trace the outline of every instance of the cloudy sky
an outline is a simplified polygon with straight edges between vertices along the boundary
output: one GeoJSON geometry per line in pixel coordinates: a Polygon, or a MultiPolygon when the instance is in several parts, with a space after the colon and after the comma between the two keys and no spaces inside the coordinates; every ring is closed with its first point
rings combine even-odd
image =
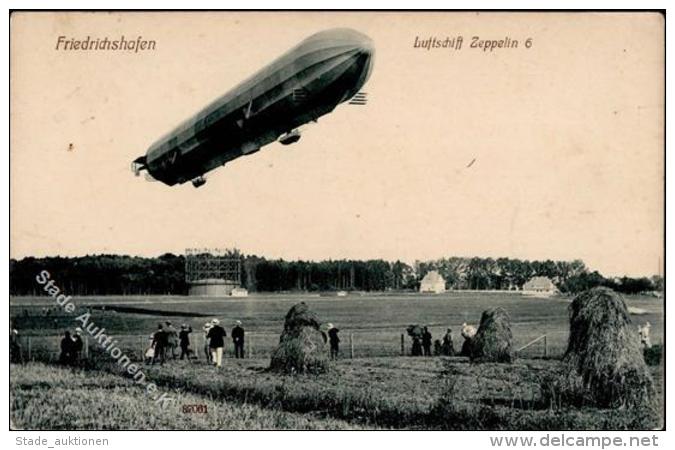
{"type": "Polygon", "coordinates": [[[426,259],[448,256],[503,256],[536,259],[580,259],[606,275],[650,275],[658,272],[663,250],[663,20],[656,14],[519,14],[217,13],[53,14],[14,14],[11,25],[11,257],[105,253],[148,255],[183,251],[187,247],[238,247],[246,253],[295,259],[351,258],[426,259]],[[376,50],[373,74],[364,89],[370,95],[367,107],[342,106],[303,130],[303,139],[288,148],[276,143],[208,174],[206,185],[196,190],[190,183],[172,188],[133,177],[128,165],[162,134],[314,32],[346,25],[372,37],[376,50]],[[59,35],[80,39],[98,37],[156,40],[156,51],[135,54],[122,52],[67,52],[54,50],[59,35]],[[415,39],[458,37],[465,37],[461,51],[413,49],[415,39]],[[468,47],[472,37],[519,40],[519,48],[486,52],[468,47]]]}

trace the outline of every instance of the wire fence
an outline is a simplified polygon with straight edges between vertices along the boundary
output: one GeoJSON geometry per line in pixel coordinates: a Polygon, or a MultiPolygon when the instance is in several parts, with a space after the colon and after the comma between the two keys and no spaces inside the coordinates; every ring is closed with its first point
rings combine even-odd
{"type": "MultiPolygon", "coordinates": [[[[396,331],[347,331],[341,332],[340,358],[389,357],[412,355],[412,341],[407,335],[396,331]]],[[[514,339],[513,347],[517,357],[524,358],[558,358],[562,356],[567,346],[567,333],[550,333],[550,334],[514,339]]],[[[37,336],[22,336],[18,338],[20,359],[24,361],[38,360],[47,361],[55,361],[59,359],[62,335],[41,335],[37,336]]],[[[269,358],[279,342],[279,333],[249,333],[245,337],[244,355],[248,358],[269,358]]],[[[148,334],[109,335],[115,341],[114,345],[133,361],[143,361],[152,342],[148,334]]],[[[190,337],[190,359],[206,360],[208,351],[204,335],[200,333],[193,333],[190,337]]],[[[81,357],[87,359],[93,358],[104,351],[95,337],[83,335],[84,346],[81,357]]],[[[227,341],[222,356],[235,358],[234,345],[227,341]]],[[[170,358],[179,357],[181,352],[180,347],[168,348],[166,355],[170,358]]],[[[459,354],[464,340],[460,338],[454,342],[454,354],[459,354]]]]}

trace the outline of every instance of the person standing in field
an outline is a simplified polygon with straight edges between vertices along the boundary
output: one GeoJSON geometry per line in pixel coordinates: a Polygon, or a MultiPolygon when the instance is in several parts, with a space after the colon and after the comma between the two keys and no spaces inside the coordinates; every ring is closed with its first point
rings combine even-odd
{"type": "Polygon", "coordinates": [[[153,336],[153,341],[154,353],[152,363],[154,365],[158,358],[162,366],[165,361],[165,356],[166,348],[168,344],[168,338],[167,334],[164,330],[162,324],[159,324],[157,330],[153,336]]]}
{"type": "Polygon", "coordinates": [[[170,350],[173,361],[177,358],[176,349],[178,345],[178,333],[177,331],[170,321],[165,321],[166,327],[165,332],[167,336],[167,345],[166,349],[170,350]]]}
{"type": "Polygon", "coordinates": [[[75,331],[73,338],[73,360],[78,363],[81,359],[84,345],[81,335],[82,329],[78,327],[75,331]]]}
{"type": "Polygon", "coordinates": [[[441,347],[442,351],[441,353],[445,356],[454,356],[454,346],[452,336],[452,332],[451,328],[447,328],[446,333],[443,338],[441,347]]]}
{"type": "Polygon", "coordinates": [[[332,360],[337,360],[339,353],[339,346],[340,340],[338,334],[340,329],[335,328],[331,322],[327,326],[328,330],[327,333],[330,346],[330,355],[332,360]]]}
{"type": "Polygon", "coordinates": [[[464,338],[464,342],[461,349],[460,356],[469,356],[471,352],[471,343],[477,332],[476,328],[472,325],[468,325],[466,322],[462,324],[461,333],[462,337],[464,338]]]}
{"type": "Polygon", "coordinates": [[[650,322],[646,322],[643,326],[638,326],[638,332],[642,346],[647,349],[651,348],[650,332],[651,326],[650,322]]]}
{"type": "Polygon", "coordinates": [[[64,336],[60,343],[60,351],[59,362],[63,364],[71,364],[73,361],[73,346],[74,342],[69,331],[65,331],[64,336]]]}
{"type": "Polygon", "coordinates": [[[412,337],[412,356],[422,356],[422,349],[421,340],[419,336],[415,335],[413,336],[412,337]]]}
{"type": "Polygon", "coordinates": [[[423,329],[422,341],[422,345],[424,353],[424,356],[430,356],[432,355],[431,351],[432,343],[432,335],[429,331],[427,326],[426,325],[423,329]]]}
{"type": "Polygon", "coordinates": [[[244,349],[245,335],[245,331],[242,326],[241,327],[242,323],[239,319],[235,322],[235,326],[232,330],[231,334],[234,346],[235,354],[235,358],[244,358],[244,349]]]}
{"type": "Polygon", "coordinates": [[[203,327],[204,350],[204,351],[207,363],[207,364],[211,364],[212,362],[211,354],[210,349],[208,334],[212,326],[212,324],[210,321],[205,323],[203,327]]]}
{"type": "Polygon", "coordinates": [[[23,361],[22,355],[21,346],[19,342],[18,329],[12,329],[10,336],[10,363],[22,363],[23,361]]]}
{"type": "Polygon", "coordinates": [[[209,345],[212,357],[213,364],[219,368],[222,366],[222,359],[224,344],[224,338],[227,336],[225,330],[219,324],[219,319],[212,319],[212,326],[209,331],[207,336],[209,340],[209,345]]]}
{"type": "Polygon", "coordinates": [[[189,348],[190,344],[189,335],[192,331],[192,327],[185,324],[183,324],[179,333],[180,348],[181,348],[180,360],[183,360],[184,356],[187,356],[188,362],[190,359],[190,350],[189,348]]]}
{"type": "Polygon", "coordinates": [[[149,338],[148,347],[145,352],[144,357],[145,355],[145,364],[150,364],[153,362],[155,353],[154,340],[154,333],[149,336],[149,338]]]}

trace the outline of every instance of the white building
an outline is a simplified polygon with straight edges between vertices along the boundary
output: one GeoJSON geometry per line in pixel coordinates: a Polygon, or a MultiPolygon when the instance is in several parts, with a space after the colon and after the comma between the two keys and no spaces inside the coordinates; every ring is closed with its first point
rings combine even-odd
{"type": "Polygon", "coordinates": [[[532,295],[545,297],[550,296],[556,293],[557,289],[555,285],[550,278],[543,276],[537,276],[532,278],[524,284],[522,289],[523,293],[532,295]]]}
{"type": "Polygon", "coordinates": [[[438,272],[434,270],[427,273],[421,282],[420,287],[420,292],[424,292],[439,293],[445,292],[445,280],[438,272]]]}
{"type": "Polygon", "coordinates": [[[248,290],[244,288],[238,287],[233,289],[232,288],[231,295],[233,297],[248,297],[248,290]]]}

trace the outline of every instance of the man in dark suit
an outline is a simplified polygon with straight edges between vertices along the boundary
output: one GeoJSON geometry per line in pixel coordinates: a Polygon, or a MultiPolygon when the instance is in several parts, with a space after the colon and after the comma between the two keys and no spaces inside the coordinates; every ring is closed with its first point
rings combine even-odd
{"type": "Polygon", "coordinates": [[[235,354],[235,358],[244,358],[244,350],[245,332],[242,326],[242,321],[237,320],[231,334],[233,339],[235,354]]]}

